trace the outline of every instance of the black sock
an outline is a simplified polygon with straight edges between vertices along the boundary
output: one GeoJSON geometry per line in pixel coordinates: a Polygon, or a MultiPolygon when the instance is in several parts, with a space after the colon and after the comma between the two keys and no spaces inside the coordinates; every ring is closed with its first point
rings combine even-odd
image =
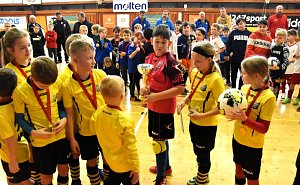
{"type": "Polygon", "coordinates": [[[58,175],[57,180],[57,184],[60,185],[68,185],[68,176],[62,176],[58,175]]]}
{"type": "Polygon", "coordinates": [[[72,180],[72,184],[76,182],[76,183],[80,183],[80,168],[79,159],[70,159],[69,165],[70,169],[71,176],[72,180]]]}
{"type": "Polygon", "coordinates": [[[40,183],[41,180],[40,175],[37,169],[35,164],[34,163],[30,163],[31,178],[31,179],[35,181],[35,183],[38,183],[36,184],[40,183]]]}
{"type": "Polygon", "coordinates": [[[91,185],[100,185],[100,178],[98,166],[91,167],[87,166],[87,173],[90,180],[91,185]]]}

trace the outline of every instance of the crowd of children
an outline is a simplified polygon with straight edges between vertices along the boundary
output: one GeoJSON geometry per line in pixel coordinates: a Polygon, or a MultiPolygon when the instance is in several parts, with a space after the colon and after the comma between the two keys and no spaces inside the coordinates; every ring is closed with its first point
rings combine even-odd
{"type": "MultiPolygon", "coordinates": [[[[73,185],[81,185],[79,162],[79,157],[87,161],[86,169],[91,185],[99,185],[102,179],[106,185],[117,184],[139,184],[139,158],[134,131],[135,124],[132,118],[120,108],[129,82],[130,101],[140,102],[142,97],[148,108],[148,135],[153,138],[152,147],[156,157],[156,165],[149,168],[151,173],[157,173],[154,185],[166,185],[167,180],[166,176],[173,172],[169,161],[169,139],[173,139],[175,134],[174,115],[176,108],[179,114],[187,103],[190,120],[189,131],[198,166],[197,175],[188,181],[188,185],[204,184],[209,182],[209,174],[211,163],[210,153],[214,146],[218,122],[217,98],[225,89],[225,85],[241,89],[246,95],[249,106],[246,112],[236,111],[226,116],[235,121],[232,145],[236,167],[235,183],[239,185],[247,184],[258,185],[264,137],[268,130],[280,89],[282,90],[283,104],[290,103],[296,86],[300,81],[300,45],[296,43],[297,31],[277,29],[274,42],[267,32],[267,20],[258,21],[258,30],[252,33],[245,28],[246,21],[238,18],[235,29],[215,23],[209,27],[195,29],[193,25],[187,22],[176,21],[175,31],[171,32],[165,24],[157,25],[154,29],[148,28],[142,31],[142,24],[133,25],[134,33],[127,29],[122,30],[117,25],[113,30],[114,39],[106,39],[107,29],[97,24],[92,26],[93,40],[87,36],[87,27],[79,27],[80,33],[72,35],[66,40],[66,53],[70,58],[70,64],[58,75],[57,62],[57,35],[50,24],[44,38],[38,26],[34,27],[34,32],[29,34],[16,28],[9,29],[1,40],[1,45],[4,69],[0,69],[0,115],[5,133],[0,130],[1,154],[2,164],[9,183],[51,185],[54,172],[58,169],[57,184],[69,184],[68,172],[70,168],[73,185]],[[141,89],[140,84],[141,75],[136,67],[143,63],[152,64],[153,68],[149,75],[146,86],[141,89]],[[176,104],[176,97],[179,93],[187,95],[180,103],[176,104]],[[100,152],[103,160],[103,171],[98,169],[100,152]],[[46,41],[49,57],[45,57],[44,46],[46,41]],[[238,71],[242,76],[236,85],[238,71]],[[189,78],[191,90],[185,85],[189,78]],[[286,96],[285,92],[286,85],[290,86],[286,96]]],[[[300,102],[300,92],[294,100],[294,106],[300,102]]]]}

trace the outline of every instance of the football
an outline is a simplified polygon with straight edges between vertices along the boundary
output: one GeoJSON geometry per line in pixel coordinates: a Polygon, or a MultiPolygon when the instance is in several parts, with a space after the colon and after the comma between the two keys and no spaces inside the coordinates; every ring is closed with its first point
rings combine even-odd
{"type": "Polygon", "coordinates": [[[246,96],[242,91],[237,89],[232,88],[226,90],[219,96],[218,101],[218,107],[219,111],[222,115],[226,115],[232,111],[238,111],[239,109],[246,110],[248,106],[248,102],[247,101],[246,96]]]}
{"type": "Polygon", "coordinates": [[[280,63],[278,59],[276,58],[278,57],[269,57],[268,60],[268,65],[272,67],[274,66],[278,66],[280,63]]]}

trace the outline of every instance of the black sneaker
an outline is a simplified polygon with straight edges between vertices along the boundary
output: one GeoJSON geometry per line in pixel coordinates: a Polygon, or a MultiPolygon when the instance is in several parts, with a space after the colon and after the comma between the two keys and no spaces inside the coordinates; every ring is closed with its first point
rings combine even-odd
{"type": "Polygon", "coordinates": [[[166,185],[167,181],[167,178],[165,177],[156,177],[156,180],[152,181],[156,183],[153,185],[166,185]]]}

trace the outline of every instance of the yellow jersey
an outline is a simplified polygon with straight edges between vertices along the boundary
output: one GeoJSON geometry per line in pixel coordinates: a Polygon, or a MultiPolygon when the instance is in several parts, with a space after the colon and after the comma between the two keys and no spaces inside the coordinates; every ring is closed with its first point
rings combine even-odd
{"type": "Polygon", "coordinates": [[[91,126],[95,131],[106,161],[112,170],[118,173],[126,172],[130,171],[139,172],[139,157],[137,149],[137,142],[134,133],[135,124],[133,120],[127,113],[122,111],[115,108],[111,108],[106,105],[99,108],[93,115],[91,121],[91,126]]]}
{"type": "MultiPolygon", "coordinates": [[[[212,73],[208,74],[200,84],[197,89],[190,102],[189,108],[190,106],[190,108],[195,110],[200,113],[204,113],[210,111],[216,107],[217,107],[217,102],[218,98],[220,95],[225,89],[224,82],[221,76],[218,72],[214,71],[212,73]]],[[[218,116],[216,115],[214,116],[207,117],[197,120],[191,119],[193,123],[194,123],[201,126],[217,126],[218,124],[218,116]]],[[[192,82],[194,81],[192,89],[194,89],[203,75],[199,72],[197,76],[196,75],[198,71],[195,67],[191,73],[191,78],[192,82]]]]}
{"type": "MultiPolygon", "coordinates": [[[[276,104],[276,98],[273,92],[269,89],[265,89],[260,95],[253,105],[253,106],[250,113],[249,118],[256,121],[260,119],[267,121],[271,121],[272,116],[275,110],[276,104]]],[[[254,148],[263,148],[264,142],[264,138],[265,134],[258,132],[242,123],[239,119],[235,121],[234,130],[234,137],[237,142],[243,145],[254,148]],[[243,126],[246,131],[246,135],[241,132],[240,130],[243,126]]],[[[258,92],[251,89],[248,98],[247,97],[248,104],[250,104],[255,96],[258,92]]],[[[249,85],[244,85],[241,89],[246,95],[250,87],[249,85]]]]}
{"type": "MultiPolygon", "coordinates": [[[[17,77],[17,83],[18,85],[25,81],[26,81],[26,77],[23,76],[23,75],[17,67],[18,66],[16,66],[12,63],[11,62],[9,63],[4,67],[7,68],[11,69],[16,73],[17,77]]],[[[27,77],[31,75],[31,63],[29,63],[28,66],[20,66],[23,70],[26,73],[27,77]]]]}
{"type": "MultiPolygon", "coordinates": [[[[74,76],[73,74],[64,84],[63,87],[63,99],[64,107],[66,108],[70,108],[75,104],[78,114],[77,124],[79,133],[84,136],[90,136],[95,135],[95,132],[92,132],[90,128],[90,121],[91,117],[96,110],[95,109],[74,76]]],[[[93,75],[96,87],[97,107],[104,105],[104,101],[100,91],[100,86],[101,80],[107,75],[101,70],[94,69],[93,71],[93,75]]],[[[91,80],[90,78],[85,81],[83,81],[84,86],[86,87],[89,94],[92,94],[92,85],[91,80]]]]}
{"type": "Polygon", "coordinates": [[[28,144],[26,140],[22,135],[22,130],[15,122],[15,115],[12,102],[7,104],[4,104],[0,105],[0,135],[0,154],[1,158],[4,162],[9,163],[9,155],[7,147],[6,140],[7,139],[14,136],[16,139],[16,155],[18,163],[22,163],[28,161],[29,159],[29,151],[28,144]]]}
{"type": "MultiPolygon", "coordinates": [[[[38,101],[30,84],[30,76],[27,80],[18,86],[13,93],[14,107],[16,113],[23,113],[27,112],[28,118],[35,128],[35,129],[48,128],[52,126],[48,120],[38,101]]],[[[57,81],[49,87],[51,107],[52,124],[55,124],[56,121],[60,120],[59,115],[58,107],[58,103],[61,99],[62,95],[61,89],[61,85],[60,81],[57,81]]],[[[30,138],[33,146],[38,147],[42,147],[66,137],[65,130],[64,128],[61,132],[46,139],[37,138],[31,135],[30,138]]],[[[46,90],[37,90],[40,97],[45,107],[47,107],[47,95],[46,90]]]]}
{"type": "Polygon", "coordinates": [[[69,63],[58,76],[58,79],[63,82],[65,82],[68,78],[72,76],[73,72],[71,69],[71,64],[69,63]]]}

